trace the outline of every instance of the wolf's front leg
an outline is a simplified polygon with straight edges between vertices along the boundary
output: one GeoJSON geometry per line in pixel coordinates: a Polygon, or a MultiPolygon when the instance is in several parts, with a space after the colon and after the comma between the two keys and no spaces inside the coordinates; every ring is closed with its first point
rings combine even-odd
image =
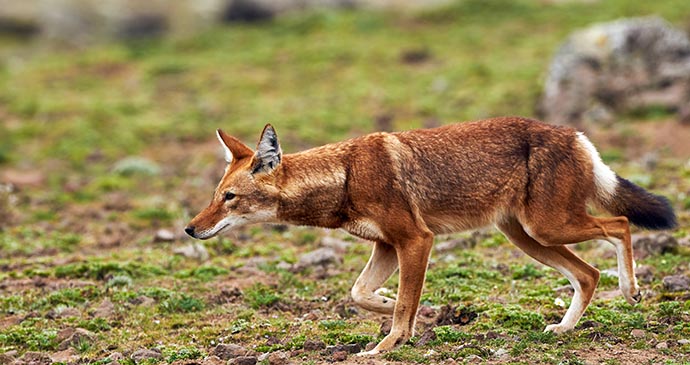
{"type": "Polygon", "coordinates": [[[414,239],[406,241],[401,245],[397,246],[397,257],[400,268],[399,273],[399,287],[397,299],[394,310],[393,322],[391,332],[372,350],[360,355],[372,355],[391,350],[403,344],[414,335],[415,319],[424,282],[429,256],[433,242],[433,235],[429,232],[422,234],[414,239]]]}
{"type": "Polygon", "coordinates": [[[360,306],[365,309],[376,312],[386,314],[393,314],[396,300],[377,294],[376,292],[398,267],[398,263],[395,248],[392,246],[383,242],[375,242],[372,254],[366,266],[353,286],[351,293],[353,300],[360,306]]]}

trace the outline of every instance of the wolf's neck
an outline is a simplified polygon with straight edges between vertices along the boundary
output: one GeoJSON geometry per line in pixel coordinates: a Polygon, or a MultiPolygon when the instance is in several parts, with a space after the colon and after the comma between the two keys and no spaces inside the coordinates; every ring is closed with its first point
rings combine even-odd
{"type": "Polygon", "coordinates": [[[345,211],[347,199],[346,187],[347,171],[343,158],[339,151],[322,147],[317,149],[289,155],[285,155],[282,162],[281,175],[278,181],[281,197],[278,209],[278,218],[283,221],[294,224],[334,228],[340,227],[347,218],[345,211]]]}

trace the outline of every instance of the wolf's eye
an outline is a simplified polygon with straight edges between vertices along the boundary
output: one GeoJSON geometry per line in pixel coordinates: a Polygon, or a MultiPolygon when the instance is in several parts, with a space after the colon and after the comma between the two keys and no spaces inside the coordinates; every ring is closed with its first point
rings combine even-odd
{"type": "Polygon", "coordinates": [[[224,200],[227,201],[229,201],[233,199],[236,195],[234,193],[230,192],[226,192],[224,196],[224,200]]]}

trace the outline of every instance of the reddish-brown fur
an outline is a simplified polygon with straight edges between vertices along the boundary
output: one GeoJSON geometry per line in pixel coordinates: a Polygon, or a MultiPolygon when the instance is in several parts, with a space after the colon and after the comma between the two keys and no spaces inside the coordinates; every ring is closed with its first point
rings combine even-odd
{"type": "Polygon", "coordinates": [[[264,131],[256,153],[234,138],[218,132],[233,158],[210,205],[190,222],[187,232],[198,238],[207,238],[230,226],[261,221],[346,229],[353,234],[375,242],[372,257],[353,288],[353,299],[365,308],[394,315],[393,330],[371,353],[393,349],[411,337],[434,235],[464,230],[495,224],[515,244],[532,257],[563,272],[577,289],[573,304],[561,324],[548,326],[547,330],[562,332],[573,327],[590,301],[599,278],[598,271],[580,259],[564,245],[596,238],[608,239],[617,246],[622,272],[621,287],[628,302],[638,302],[639,294],[633,272],[632,250],[627,217],[597,218],[587,214],[586,205],[589,201],[604,207],[613,205],[598,195],[591,155],[579,144],[576,132],[572,128],[552,126],[528,119],[512,117],[451,125],[433,129],[391,133],[377,133],[293,154],[281,155],[274,130],[269,125],[264,131]],[[374,293],[399,266],[400,276],[397,301],[374,293]],[[231,201],[223,200],[229,190],[236,195],[231,201]]]}

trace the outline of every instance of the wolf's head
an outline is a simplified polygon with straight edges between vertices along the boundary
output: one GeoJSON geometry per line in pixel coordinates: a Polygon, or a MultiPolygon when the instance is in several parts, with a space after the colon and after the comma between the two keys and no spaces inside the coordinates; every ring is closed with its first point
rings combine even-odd
{"type": "Polygon", "coordinates": [[[274,129],[270,124],[265,126],[260,138],[255,152],[236,138],[228,135],[218,128],[217,137],[225,152],[225,158],[228,163],[223,176],[216,189],[209,205],[195,217],[191,221],[185,229],[186,233],[195,238],[202,239],[208,239],[221,232],[249,223],[270,222],[276,220],[277,208],[279,191],[275,184],[276,174],[281,164],[282,152],[274,129]]]}

